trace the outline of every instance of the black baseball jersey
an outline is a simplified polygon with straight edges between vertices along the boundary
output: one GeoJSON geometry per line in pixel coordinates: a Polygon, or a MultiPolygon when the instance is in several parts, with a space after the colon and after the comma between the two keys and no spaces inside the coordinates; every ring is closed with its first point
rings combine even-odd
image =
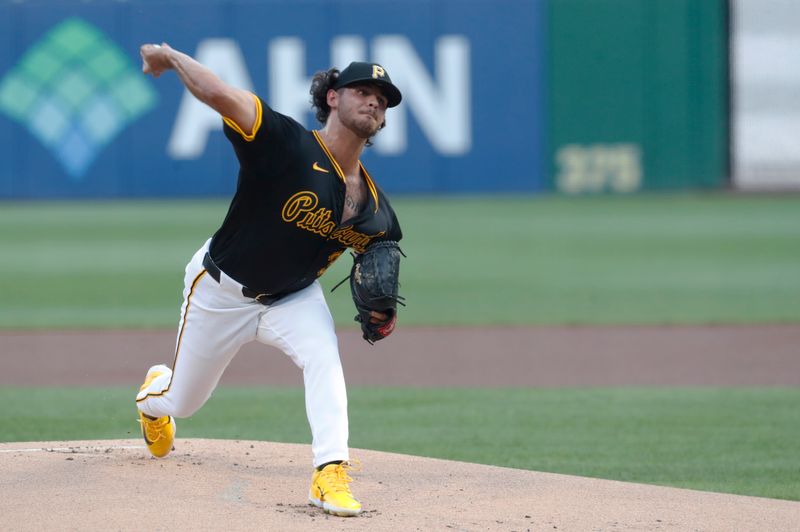
{"type": "Polygon", "coordinates": [[[251,134],[244,133],[237,124],[225,117],[224,133],[232,144],[240,165],[237,189],[222,225],[211,240],[210,255],[222,271],[248,288],[271,295],[290,293],[306,287],[322,274],[348,247],[360,252],[373,241],[402,239],[402,233],[394,211],[384,194],[361,165],[361,171],[368,189],[368,200],[360,212],[342,224],[345,193],[345,175],[317,132],[308,130],[291,118],[274,111],[256,96],[257,118],[251,134]]]}

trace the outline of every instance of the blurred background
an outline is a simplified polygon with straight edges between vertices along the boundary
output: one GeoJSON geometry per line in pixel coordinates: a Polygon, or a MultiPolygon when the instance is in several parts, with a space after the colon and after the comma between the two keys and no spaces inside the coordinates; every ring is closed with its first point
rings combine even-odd
{"type": "MultiPolygon", "coordinates": [[[[131,433],[131,395],[150,360],[168,360],[179,315],[184,265],[220,224],[236,185],[237,164],[218,116],[188,95],[174,73],[155,79],[140,74],[139,45],[164,42],[199,59],[230,84],[254,91],[276,109],[314,128],[308,91],[313,72],[361,59],[381,63],[404,94],[403,105],[387,112],[387,126],[363,156],[365,165],[392,200],[404,231],[401,291],[410,304],[401,311],[397,339],[346,360],[394,360],[380,350],[405,344],[406,354],[443,362],[422,367],[432,380],[468,367],[466,345],[497,325],[508,328],[474,362],[513,352],[530,362],[516,365],[515,389],[397,389],[352,387],[352,445],[534,469],[799,499],[798,488],[800,284],[800,3],[793,0],[80,0],[0,0],[0,385],[0,440],[119,438],[131,433]],[[518,384],[541,369],[539,356],[576,361],[570,372],[596,373],[608,327],[622,332],[604,346],[606,354],[640,352],[654,384],[660,373],[647,356],[702,360],[713,350],[725,361],[698,374],[691,365],[661,390],[614,387],[577,391],[554,379],[548,391],[518,384]],[[70,353],[88,352],[90,343],[125,360],[125,379],[81,361],[86,385],[44,389],[37,377],[70,366],[63,339],[73,342],[70,353]],[[160,333],[144,350],[130,335],[100,335],[116,330],[160,333]],[[654,327],[654,336],[633,348],[626,327],[654,327]],[[667,349],[669,338],[688,338],[710,324],[704,341],[667,349]],[[431,327],[442,343],[403,344],[431,327]],[[545,327],[563,327],[559,345],[542,343],[545,327]],[[727,362],[743,371],[733,387],[721,375],[727,362]]],[[[182,435],[308,442],[300,390],[261,386],[254,389],[221,388],[203,412],[182,423],[182,435]]],[[[341,289],[327,297],[338,326],[356,340],[350,295],[341,289]]],[[[351,261],[345,256],[322,279],[327,290],[348,273],[351,261]]],[[[618,362],[614,382],[626,384],[627,365],[618,362]]]]}
{"type": "Polygon", "coordinates": [[[228,82],[257,92],[275,108],[314,128],[307,89],[315,71],[361,59],[383,63],[404,94],[404,105],[388,114],[388,124],[364,159],[389,193],[634,193],[654,190],[789,189],[800,187],[797,105],[797,25],[800,7],[790,0],[554,0],[264,1],[17,1],[0,2],[0,140],[0,199],[217,197],[233,193],[235,161],[214,113],[191,98],[173,75],[159,81],[139,75],[138,46],[143,43],[165,41],[204,62],[228,82]]]}
{"type": "MultiPolygon", "coordinates": [[[[235,187],[237,164],[218,117],[184,90],[174,73],[155,79],[140,74],[139,45],[165,41],[197,58],[229,83],[255,91],[277,109],[314,128],[308,90],[313,72],[363,59],[382,63],[404,94],[403,105],[388,112],[387,125],[364,155],[364,163],[393,200],[406,235],[404,277],[410,305],[405,320],[410,324],[675,323],[783,322],[800,320],[798,207],[800,184],[798,47],[800,6],[784,0],[600,0],[222,1],[0,1],[0,214],[2,221],[0,327],[173,327],[180,298],[182,268],[195,249],[218,228],[235,187]]],[[[330,298],[337,322],[350,325],[350,302],[339,293],[330,298]]],[[[341,259],[324,279],[329,285],[346,275],[348,261],[341,259]]]]}

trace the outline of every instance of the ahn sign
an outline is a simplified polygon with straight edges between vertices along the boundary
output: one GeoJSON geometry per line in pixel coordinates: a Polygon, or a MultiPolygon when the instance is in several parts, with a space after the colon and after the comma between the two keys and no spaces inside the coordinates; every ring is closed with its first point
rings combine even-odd
{"type": "Polygon", "coordinates": [[[204,63],[230,84],[254,91],[274,108],[311,128],[317,127],[311,111],[308,91],[313,72],[335,66],[342,68],[355,59],[383,64],[404,95],[403,104],[387,112],[387,125],[362,160],[385,191],[419,193],[539,191],[545,189],[543,80],[543,0],[509,0],[500,11],[490,0],[465,3],[455,0],[415,2],[413,11],[407,4],[379,1],[360,4],[344,1],[273,2],[262,4],[234,0],[204,3],[204,10],[188,9],[184,2],[144,0],[132,4],[108,0],[89,3],[41,2],[0,4],[0,33],[14,36],[12,46],[0,48],[0,198],[165,197],[228,196],[235,186],[236,160],[221,130],[221,118],[190,96],[172,73],[155,80],[140,74],[139,44],[164,41],[204,63]],[[159,17],[152,17],[149,6],[158,7],[159,17]]]}

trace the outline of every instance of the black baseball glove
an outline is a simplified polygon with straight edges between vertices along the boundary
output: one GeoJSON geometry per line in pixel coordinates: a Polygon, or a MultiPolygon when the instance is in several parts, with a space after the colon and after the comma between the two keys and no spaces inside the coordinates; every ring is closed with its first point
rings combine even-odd
{"type": "Polygon", "coordinates": [[[360,322],[364,339],[371,344],[386,337],[394,330],[397,314],[397,304],[405,305],[403,297],[398,295],[400,257],[404,255],[396,241],[383,241],[370,244],[363,253],[353,255],[354,263],[349,277],[352,297],[358,312],[354,320],[360,322]],[[387,318],[376,323],[370,313],[374,311],[385,314],[387,318]]]}

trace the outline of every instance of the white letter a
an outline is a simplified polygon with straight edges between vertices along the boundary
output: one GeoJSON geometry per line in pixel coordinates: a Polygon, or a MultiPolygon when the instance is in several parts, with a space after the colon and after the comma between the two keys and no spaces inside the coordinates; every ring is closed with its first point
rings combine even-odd
{"type": "MultiPolygon", "coordinates": [[[[215,111],[198,100],[187,90],[185,89],[169,142],[167,152],[173,159],[197,159],[205,151],[208,135],[211,131],[222,129],[222,119],[215,111]]],[[[210,69],[228,84],[245,90],[253,91],[253,85],[248,73],[242,53],[236,42],[231,39],[205,39],[199,44],[194,58],[210,69]]]]}

